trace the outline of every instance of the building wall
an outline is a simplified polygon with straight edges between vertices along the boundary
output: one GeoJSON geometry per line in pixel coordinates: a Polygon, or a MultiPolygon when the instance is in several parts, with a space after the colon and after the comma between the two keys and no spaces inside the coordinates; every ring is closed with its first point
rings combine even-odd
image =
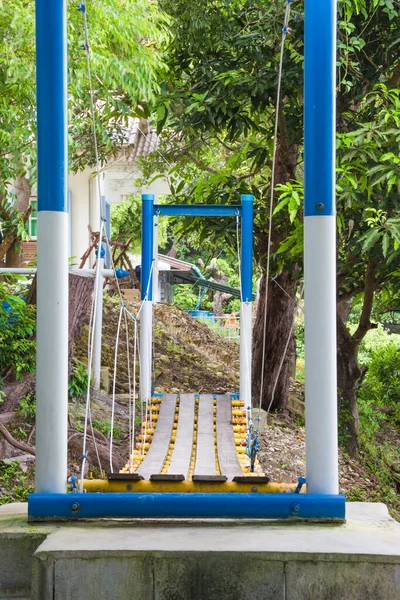
{"type": "MultiPolygon", "coordinates": [[[[87,169],[83,172],[70,176],[69,187],[71,195],[72,229],[72,256],[76,257],[75,262],[79,265],[81,257],[89,246],[90,238],[88,227],[89,223],[93,231],[99,231],[100,225],[100,215],[99,186],[96,178],[92,178],[93,169],[87,169]]],[[[135,163],[126,163],[122,164],[112,164],[100,174],[100,187],[101,195],[105,197],[110,204],[116,204],[121,202],[129,195],[134,194],[151,193],[157,195],[170,193],[166,179],[158,179],[150,186],[139,187],[134,182],[141,177],[141,173],[135,163]]],[[[92,266],[90,261],[86,266],[92,266]]]]}

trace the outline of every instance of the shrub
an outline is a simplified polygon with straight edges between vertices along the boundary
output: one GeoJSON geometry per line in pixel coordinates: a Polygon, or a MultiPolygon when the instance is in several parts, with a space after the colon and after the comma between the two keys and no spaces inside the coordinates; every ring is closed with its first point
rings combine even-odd
{"type": "Polygon", "coordinates": [[[5,283],[0,283],[0,374],[3,374],[10,369],[16,374],[17,379],[21,379],[25,373],[34,371],[35,367],[36,349],[36,341],[34,337],[36,325],[36,307],[32,305],[27,305],[25,301],[13,291],[13,287],[5,283]]]}
{"type": "Polygon", "coordinates": [[[71,373],[68,387],[70,399],[77,399],[81,397],[86,394],[88,382],[88,372],[86,367],[82,363],[76,362],[73,368],[71,373]]]}

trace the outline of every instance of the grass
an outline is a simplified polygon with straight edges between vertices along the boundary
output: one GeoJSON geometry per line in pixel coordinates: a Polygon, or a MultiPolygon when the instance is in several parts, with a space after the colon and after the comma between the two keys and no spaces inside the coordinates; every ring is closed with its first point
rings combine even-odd
{"type": "Polygon", "coordinates": [[[23,502],[27,501],[28,495],[34,491],[34,471],[33,467],[24,472],[22,470],[19,463],[10,459],[5,459],[0,462],[0,505],[15,502],[23,502]]]}

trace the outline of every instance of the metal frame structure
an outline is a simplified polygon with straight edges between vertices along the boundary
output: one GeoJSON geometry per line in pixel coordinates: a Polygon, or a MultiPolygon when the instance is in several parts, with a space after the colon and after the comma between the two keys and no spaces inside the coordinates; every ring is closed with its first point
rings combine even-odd
{"type": "Polygon", "coordinates": [[[241,253],[240,257],[241,297],[240,321],[241,325],[240,346],[240,397],[245,403],[247,414],[251,409],[251,363],[252,341],[252,267],[253,245],[253,208],[254,196],[250,194],[242,194],[240,205],[167,205],[154,204],[155,196],[150,194],[144,194],[142,198],[142,255],[141,278],[141,299],[143,304],[141,315],[140,368],[140,397],[143,402],[150,400],[152,387],[151,383],[152,365],[152,330],[154,291],[158,286],[155,262],[157,251],[155,244],[156,219],[160,216],[236,217],[241,219],[241,253]]]}
{"type": "MultiPolygon", "coordinates": [[[[38,159],[38,208],[37,419],[36,442],[36,492],[29,497],[29,515],[30,519],[125,517],[203,517],[341,519],[345,516],[344,497],[338,494],[338,445],[337,441],[335,281],[335,92],[337,0],[307,0],[305,10],[305,275],[307,482],[307,494],[231,494],[117,493],[66,494],[67,467],[68,355],[68,308],[67,77],[66,0],[36,0],[38,159]]],[[[150,285],[143,298],[142,326],[146,331],[142,343],[143,358],[151,350],[153,230],[154,220],[154,199],[148,195],[143,201],[145,231],[142,258],[143,281],[149,273],[150,285]]],[[[253,203],[245,200],[240,207],[210,207],[192,206],[190,214],[234,216],[240,208],[243,220],[253,203]]],[[[248,240],[242,242],[243,262],[242,299],[251,303],[251,285],[248,240]]],[[[168,205],[156,207],[160,214],[186,214],[187,206],[168,205]]],[[[249,397],[248,380],[241,372],[242,396],[249,397]]],[[[143,394],[148,396],[149,374],[145,372],[143,394]]],[[[247,322],[247,312],[241,318],[247,322]]]]}

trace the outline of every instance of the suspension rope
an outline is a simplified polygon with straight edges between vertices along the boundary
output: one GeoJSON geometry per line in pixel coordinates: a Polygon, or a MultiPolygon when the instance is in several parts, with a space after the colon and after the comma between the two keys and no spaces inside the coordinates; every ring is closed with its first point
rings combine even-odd
{"type": "Polygon", "coordinates": [[[262,353],[261,376],[260,386],[259,409],[261,410],[264,387],[265,352],[266,338],[266,332],[268,305],[268,290],[270,267],[271,244],[272,230],[272,224],[274,197],[275,179],[276,161],[278,142],[279,111],[281,100],[282,77],[283,69],[283,63],[285,43],[289,30],[288,26],[290,17],[291,5],[292,0],[286,0],[286,5],[282,33],[278,77],[277,94],[275,114],[273,153],[271,172],[270,199],[269,221],[267,251],[267,262],[265,274],[265,297],[263,321],[263,334],[262,353]]]}
{"type": "MultiPolygon", "coordinates": [[[[123,310],[125,320],[127,312],[116,273],[114,261],[107,232],[105,228],[106,217],[102,200],[102,187],[100,174],[102,171],[100,163],[96,125],[94,94],[92,82],[90,49],[89,34],[87,19],[87,7],[86,0],[82,0],[78,7],[83,17],[84,40],[83,48],[86,54],[86,61],[89,92],[91,121],[94,146],[98,198],[100,206],[100,230],[98,251],[100,255],[101,242],[105,241],[110,259],[110,265],[114,273],[114,278],[121,308],[117,335],[119,339],[120,322],[123,310]]],[[[91,426],[92,434],[100,469],[102,471],[99,455],[93,429],[90,406],[90,383],[93,361],[94,335],[93,321],[97,312],[98,298],[97,299],[101,264],[99,259],[96,264],[95,289],[93,298],[88,338],[89,343],[88,362],[88,384],[86,404],[81,477],[81,491],[83,491],[83,479],[85,463],[88,457],[87,448],[87,431],[88,419],[91,426]]],[[[115,402],[116,356],[114,368],[113,389],[113,402],[111,420],[110,466],[112,471],[112,457],[113,427],[115,402]]],[[[134,446],[134,410],[135,398],[133,398],[133,406],[130,421],[131,435],[130,446],[134,446]]],[[[126,337],[127,347],[127,358],[129,364],[129,336],[127,331],[126,337]]],[[[130,364],[127,370],[130,374],[130,364]]],[[[141,308],[135,318],[140,314],[141,308]]],[[[131,389],[131,381],[128,385],[131,389]]]]}
{"type": "MultiPolygon", "coordinates": [[[[100,459],[99,457],[92,424],[90,405],[91,395],[91,378],[94,349],[94,337],[95,329],[93,326],[94,316],[96,315],[98,302],[98,293],[100,273],[100,267],[96,269],[94,287],[94,292],[92,302],[93,311],[91,311],[90,322],[91,329],[88,330],[88,342],[89,346],[88,363],[88,379],[86,395],[86,401],[84,425],[82,457],[81,477],[80,484],[80,491],[83,492],[83,485],[84,473],[87,457],[88,459],[87,444],[87,434],[89,415],[92,433],[92,436],[97,453],[100,471],[102,471],[100,459]]],[[[104,222],[102,220],[100,230],[100,236],[104,226],[104,222]]],[[[98,260],[98,264],[100,264],[100,260],[98,260]]]]}

